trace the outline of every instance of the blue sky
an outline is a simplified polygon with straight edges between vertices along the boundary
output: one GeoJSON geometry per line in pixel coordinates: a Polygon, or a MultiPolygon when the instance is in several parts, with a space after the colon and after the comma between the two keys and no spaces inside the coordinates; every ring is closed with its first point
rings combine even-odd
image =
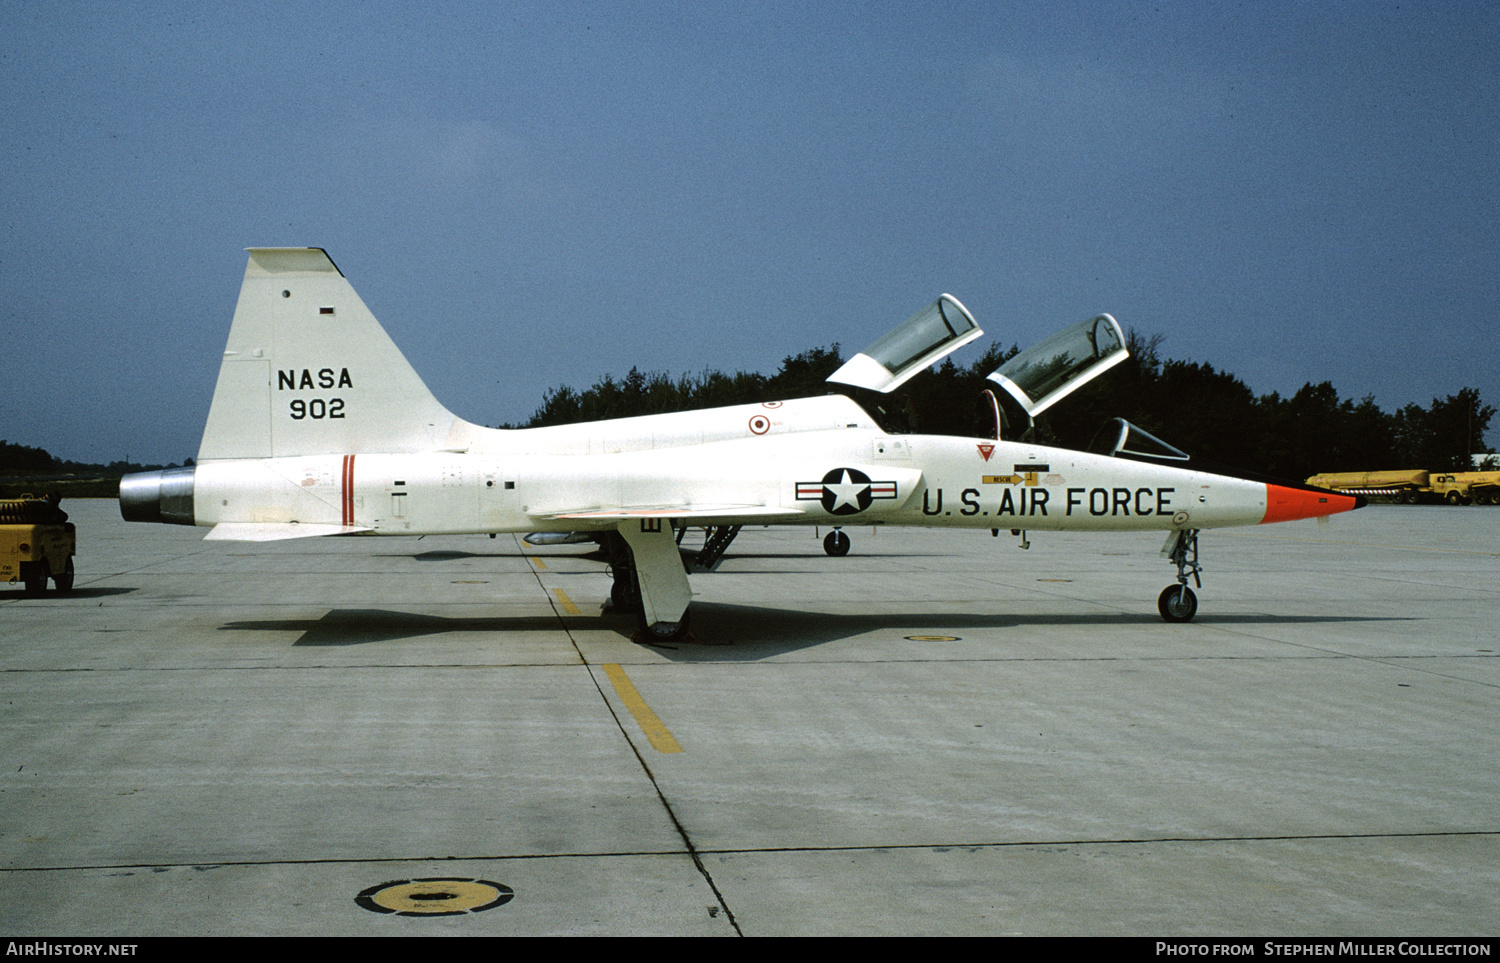
{"type": "Polygon", "coordinates": [[[195,454],[249,246],[324,246],[440,399],[458,415],[482,423],[524,420],[556,384],[585,387],[607,371],[775,370],[783,356],[836,341],[851,354],[945,290],[969,306],[988,336],[956,358],[971,361],[990,340],[1023,344],[1102,310],[1163,342],[1166,356],[1209,362],[1264,393],[1330,380],[1345,398],[1371,395],[1387,410],[1472,388],[1500,407],[1500,5],[1492,3],[357,3],[0,3],[0,219],[11,242],[0,256],[0,326],[10,350],[11,385],[0,401],[0,437],[78,460],[180,461],[195,454]]]}

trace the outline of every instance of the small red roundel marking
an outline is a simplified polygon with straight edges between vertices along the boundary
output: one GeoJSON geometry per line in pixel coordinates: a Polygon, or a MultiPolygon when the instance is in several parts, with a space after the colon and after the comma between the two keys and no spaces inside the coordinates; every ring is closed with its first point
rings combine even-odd
{"type": "Polygon", "coordinates": [[[780,401],[771,401],[769,402],[763,402],[761,406],[768,408],[780,408],[784,403],[780,401]]]}
{"type": "Polygon", "coordinates": [[[755,415],[750,418],[748,425],[749,429],[753,434],[760,435],[766,433],[770,427],[770,422],[768,418],[762,415],[755,415]]]}

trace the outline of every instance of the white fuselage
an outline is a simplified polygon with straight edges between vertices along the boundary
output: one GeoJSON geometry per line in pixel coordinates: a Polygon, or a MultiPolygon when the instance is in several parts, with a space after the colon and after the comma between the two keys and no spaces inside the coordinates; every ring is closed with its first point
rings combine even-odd
{"type": "Polygon", "coordinates": [[[195,524],[290,523],[357,527],[387,535],[604,530],[633,515],[670,517],[688,524],[876,524],[977,528],[1119,530],[1191,528],[1257,524],[1266,513],[1266,486],[1258,482],[1033,444],[931,435],[891,435],[879,429],[857,405],[840,395],[767,405],[749,405],[541,429],[502,431],[470,426],[460,450],[397,454],[361,453],[202,461],[197,467],[194,498],[195,524]]]}

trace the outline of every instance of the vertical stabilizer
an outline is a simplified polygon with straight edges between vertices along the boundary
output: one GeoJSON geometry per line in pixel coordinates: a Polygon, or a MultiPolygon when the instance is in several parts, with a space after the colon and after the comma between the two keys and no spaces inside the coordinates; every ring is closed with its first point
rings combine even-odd
{"type": "Polygon", "coordinates": [[[451,446],[450,437],[464,424],[440,405],[329,257],[320,248],[252,248],[198,457],[201,460],[373,452],[398,453],[436,450],[451,446]]]}

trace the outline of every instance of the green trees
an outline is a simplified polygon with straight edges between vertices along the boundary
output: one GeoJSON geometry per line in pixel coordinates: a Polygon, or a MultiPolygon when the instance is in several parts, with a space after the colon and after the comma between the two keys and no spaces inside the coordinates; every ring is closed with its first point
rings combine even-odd
{"type": "Polygon", "coordinates": [[[1239,378],[1203,363],[1159,359],[1160,336],[1145,337],[1132,330],[1126,335],[1132,358],[1078,394],[1079,404],[1051,415],[1057,441],[1075,447],[1087,444],[1086,430],[1111,416],[1121,416],[1198,458],[1294,480],[1322,472],[1411,469],[1468,470],[1471,454],[1487,451],[1484,438],[1496,409],[1482,403],[1477,390],[1467,387],[1424,408],[1412,403],[1393,413],[1384,412],[1369,395],[1358,401],[1341,397],[1331,382],[1307,383],[1288,398],[1275,392],[1257,396],[1239,378]]]}
{"type": "MultiPolygon", "coordinates": [[[[22,445],[0,440],[0,476],[69,475],[91,474],[116,477],[126,473],[178,466],[146,465],[120,460],[107,464],[83,463],[59,459],[44,449],[22,445]]],[[[187,459],[183,464],[192,464],[192,459],[187,459]]]]}
{"type": "Polygon", "coordinates": [[[1410,464],[1434,470],[1470,470],[1470,454],[1487,451],[1482,438],[1496,410],[1482,403],[1477,390],[1467,387],[1443,399],[1434,398],[1428,410],[1412,403],[1404,407],[1394,416],[1396,442],[1401,455],[1410,464]]]}
{"type": "Polygon", "coordinates": [[[525,424],[516,427],[538,427],[811,396],[827,393],[825,379],[843,363],[837,343],[828,348],[814,348],[784,359],[778,374],[769,377],[753,372],[725,373],[707,370],[698,375],[683,375],[675,380],[663,372],[643,373],[633,367],[623,380],[617,381],[608,374],[582,392],[565,385],[545,391],[543,403],[525,424]]]}
{"type": "Polygon", "coordinates": [[[53,470],[57,464],[56,459],[49,453],[43,449],[11,443],[0,439],[0,474],[27,474],[40,473],[53,470]]]}

